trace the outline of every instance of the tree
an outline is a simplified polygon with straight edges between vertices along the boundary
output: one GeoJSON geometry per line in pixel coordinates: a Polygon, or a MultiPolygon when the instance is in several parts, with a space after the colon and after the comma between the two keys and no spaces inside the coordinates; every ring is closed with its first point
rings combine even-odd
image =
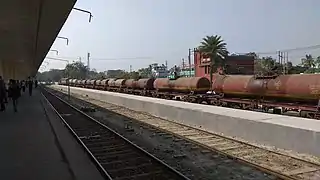
{"type": "Polygon", "coordinates": [[[133,79],[137,79],[135,80],[139,79],[139,73],[135,71],[134,71],[130,73],[129,74],[130,78],[133,79]]]}
{"type": "Polygon", "coordinates": [[[320,56],[318,56],[315,61],[315,64],[317,68],[320,68],[320,56]]]}
{"type": "Polygon", "coordinates": [[[150,64],[148,68],[142,68],[138,69],[138,72],[141,78],[150,78],[152,75],[152,69],[150,64]]]}
{"type": "Polygon", "coordinates": [[[255,60],[259,58],[257,54],[254,52],[250,52],[245,54],[246,56],[250,56],[254,57],[255,60]]]}
{"type": "Polygon", "coordinates": [[[41,72],[43,73],[38,72],[37,75],[37,79],[40,81],[51,81],[49,82],[53,81],[56,82],[60,80],[60,79],[64,77],[64,70],[54,69],[50,69],[49,71],[41,72]]]}
{"type": "Polygon", "coordinates": [[[303,73],[315,73],[316,71],[315,66],[316,68],[316,62],[314,58],[313,58],[311,54],[306,54],[304,59],[303,57],[301,60],[301,65],[306,68],[308,69],[303,73]]]}
{"type": "Polygon", "coordinates": [[[224,65],[224,60],[228,54],[228,52],[226,46],[227,45],[221,37],[221,36],[216,35],[214,36],[207,36],[204,38],[203,39],[200,46],[199,45],[199,50],[201,54],[209,57],[210,59],[210,81],[212,85],[212,80],[214,71],[220,66],[220,67],[224,65]]]}
{"type": "Polygon", "coordinates": [[[86,66],[81,62],[75,62],[71,64],[68,64],[65,69],[65,77],[67,77],[77,79],[86,79],[89,75],[89,70],[87,66],[86,66]]]}
{"type": "Polygon", "coordinates": [[[301,59],[302,63],[303,66],[309,68],[313,68],[317,65],[315,65],[315,61],[311,54],[308,54],[305,56],[306,57],[301,59]]]}
{"type": "Polygon", "coordinates": [[[261,63],[263,68],[268,72],[273,71],[271,70],[275,68],[277,64],[276,65],[276,60],[275,60],[271,57],[264,57],[260,60],[262,60],[261,63]]]}

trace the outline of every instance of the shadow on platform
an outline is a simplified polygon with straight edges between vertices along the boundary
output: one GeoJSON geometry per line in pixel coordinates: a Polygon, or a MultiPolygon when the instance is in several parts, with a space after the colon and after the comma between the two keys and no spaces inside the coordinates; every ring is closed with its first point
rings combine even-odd
{"type": "Polygon", "coordinates": [[[11,100],[6,106],[5,112],[0,112],[0,179],[7,180],[22,180],[26,179],[35,180],[44,180],[91,179],[101,179],[100,175],[93,166],[93,170],[85,169],[90,163],[87,156],[77,143],[72,138],[70,134],[57,117],[54,117],[54,113],[41,94],[39,90],[34,90],[33,95],[30,97],[27,91],[18,99],[18,112],[14,112],[11,100]],[[47,109],[51,109],[51,113],[47,109]],[[83,174],[84,171],[88,173],[83,174]]]}

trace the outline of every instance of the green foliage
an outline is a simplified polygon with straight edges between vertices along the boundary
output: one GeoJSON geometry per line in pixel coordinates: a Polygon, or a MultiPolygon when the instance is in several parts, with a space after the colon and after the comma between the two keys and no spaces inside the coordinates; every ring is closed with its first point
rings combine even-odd
{"type": "Polygon", "coordinates": [[[64,70],[52,69],[50,70],[42,73],[38,72],[37,74],[37,78],[39,81],[43,81],[54,82],[58,81],[62,78],[64,77],[64,70]]]}
{"type": "Polygon", "coordinates": [[[71,64],[68,64],[65,69],[64,76],[65,77],[71,78],[74,79],[86,79],[86,78],[89,74],[89,70],[82,62],[78,61],[71,64]]]}
{"type": "Polygon", "coordinates": [[[142,68],[138,70],[138,74],[139,74],[141,78],[148,78],[152,76],[152,74],[151,69],[152,71],[151,66],[147,67],[149,68],[142,68]]]}
{"type": "Polygon", "coordinates": [[[226,49],[227,44],[224,41],[221,36],[216,35],[214,36],[207,36],[202,40],[201,44],[198,48],[201,54],[205,56],[210,57],[211,61],[210,62],[210,82],[212,83],[213,74],[219,66],[224,66],[225,62],[224,61],[225,58],[228,54],[227,47],[226,49]]]}
{"type": "Polygon", "coordinates": [[[66,77],[74,79],[98,79],[113,78],[130,79],[134,79],[145,78],[150,77],[151,73],[151,69],[149,68],[142,68],[137,71],[129,72],[127,72],[123,70],[109,70],[105,72],[98,72],[94,69],[90,70],[81,62],[74,62],[74,63],[67,65],[64,70],[52,69],[50,71],[42,72],[43,73],[38,72],[37,77],[40,81],[53,81],[57,82],[58,81],[62,78],[66,78],[66,77]]]}
{"type": "Polygon", "coordinates": [[[304,59],[303,57],[301,60],[301,64],[294,66],[290,61],[283,65],[282,65],[276,61],[278,60],[271,58],[273,57],[258,57],[253,51],[245,55],[250,55],[255,57],[255,73],[258,74],[267,74],[271,72],[276,72],[279,74],[283,73],[284,66],[286,69],[286,73],[289,74],[311,73],[319,73],[320,71],[320,56],[315,59],[311,56],[313,55],[307,54],[304,59]]]}

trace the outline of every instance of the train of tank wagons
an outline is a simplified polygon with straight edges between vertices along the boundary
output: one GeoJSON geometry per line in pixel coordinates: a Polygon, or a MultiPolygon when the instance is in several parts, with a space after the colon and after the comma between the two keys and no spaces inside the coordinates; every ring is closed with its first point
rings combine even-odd
{"type": "Polygon", "coordinates": [[[70,79],[64,78],[59,81],[60,86],[69,84],[70,86],[118,92],[146,96],[184,101],[188,102],[199,103],[249,110],[259,110],[265,112],[271,111],[276,114],[280,114],[289,111],[297,111],[301,117],[305,117],[319,119],[319,113],[320,78],[320,74],[294,74],[292,75],[259,76],[249,75],[213,75],[212,86],[209,79],[205,77],[181,77],[173,80],[166,78],[126,79],[105,79],[99,80],[95,79],[87,80],[70,79]]]}

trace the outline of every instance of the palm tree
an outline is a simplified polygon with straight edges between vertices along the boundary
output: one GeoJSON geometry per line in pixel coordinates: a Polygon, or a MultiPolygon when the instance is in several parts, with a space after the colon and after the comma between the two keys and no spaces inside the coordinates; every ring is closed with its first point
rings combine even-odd
{"type": "Polygon", "coordinates": [[[269,72],[275,67],[276,63],[276,61],[271,57],[263,57],[262,60],[262,65],[264,69],[268,72],[269,72]]]}
{"type": "Polygon", "coordinates": [[[318,56],[315,61],[315,63],[318,69],[319,67],[320,69],[320,56],[318,56]]]}
{"type": "Polygon", "coordinates": [[[308,54],[305,56],[306,57],[301,59],[302,63],[303,66],[308,68],[311,69],[309,68],[314,68],[315,66],[315,61],[311,54],[308,54]]]}
{"type": "Polygon", "coordinates": [[[218,66],[220,66],[224,65],[224,60],[228,53],[226,46],[227,45],[221,37],[221,36],[216,35],[214,36],[207,36],[204,38],[203,39],[199,48],[200,53],[206,56],[210,57],[210,81],[212,85],[212,81],[213,73],[215,71],[218,66]]]}

